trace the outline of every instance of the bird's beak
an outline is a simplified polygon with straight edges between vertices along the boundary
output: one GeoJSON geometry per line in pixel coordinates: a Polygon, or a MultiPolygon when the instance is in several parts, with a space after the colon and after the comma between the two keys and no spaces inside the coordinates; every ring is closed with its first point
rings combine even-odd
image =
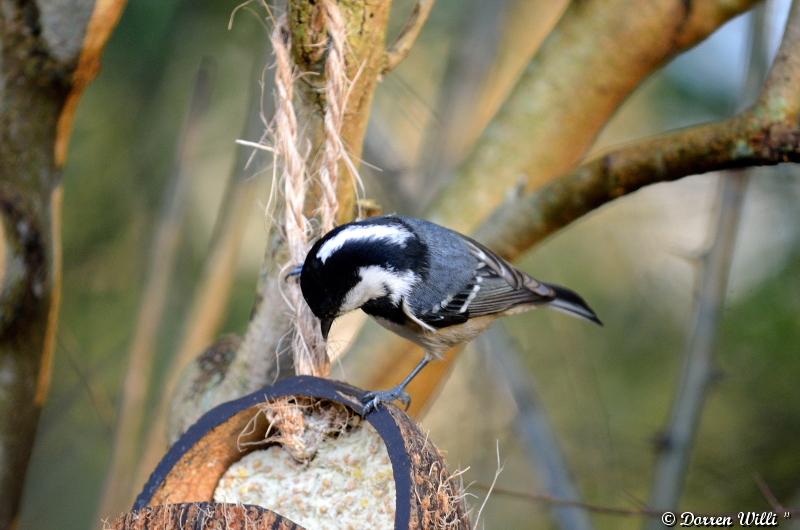
{"type": "Polygon", "coordinates": [[[324,318],[320,320],[320,328],[323,339],[327,341],[327,338],[334,319],[330,318],[324,318]]]}

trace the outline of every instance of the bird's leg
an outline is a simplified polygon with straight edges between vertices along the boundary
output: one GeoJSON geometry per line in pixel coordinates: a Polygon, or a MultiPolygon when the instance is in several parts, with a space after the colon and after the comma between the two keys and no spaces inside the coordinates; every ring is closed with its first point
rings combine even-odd
{"type": "Polygon", "coordinates": [[[422,359],[400,384],[390,390],[382,391],[375,391],[367,392],[361,400],[364,405],[363,414],[365,416],[377,408],[379,404],[394,401],[401,401],[407,410],[410,405],[411,399],[405,388],[432,359],[432,355],[426,352],[422,359]]]}

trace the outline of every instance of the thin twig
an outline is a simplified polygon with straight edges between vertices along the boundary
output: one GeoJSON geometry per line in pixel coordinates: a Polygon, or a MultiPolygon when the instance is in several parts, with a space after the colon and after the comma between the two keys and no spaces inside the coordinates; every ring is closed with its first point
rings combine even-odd
{"type": "MultiPolygon", "coordinates": [[[[74,387],[79,391],[75,394],[85,393],[91,407],[95,412],[101,427],[105,434],[109,437],[114,435],[113,420],[115,409],[111,400],[104,390],[95,388],[91,375],[93,366],[82,366],[81,362],[86,360],[76,354],[75,349],[67,345],[64,336],[66,326],[62,325],[59,330],[58,337],[58,346],[78,380],[74,387]]],[[[39,436],[51,429],[55,422],[48,422],[39,427],[39,436]]],[[[66,417],[66,414],[54,418],[66,417]]],[[[110,358],[106,356],[104,360],[110,358]]]]}
{"type": "MultiPolygon", "coordinates": [[[[76,383],[68,388],[63,394],[59,395],[57,400],[53,399],[50,403],[50,413],[52,420],[41,424],[37,431],[37,436],[46,437],[61,427],[61,423],[70,420],[69,412],[75,404],[85,393],[91,402],[96,402],[109,412],[101,414],[98,406],[98,416],[109,436],[113,436],[114,430],[113,426],[114,422],[113,418],[115,410],[114,404],[107,393],[102,390],[93,391],[88,385],[99,374],[107,370],[110,363],[116,359],[110,356],[104,356],[80,368],[82,375],[78,374],[76,368],[76,375],[81,379],[85,378],[87,385],[76,383]],[[89,394],[94,392],[94,396],[89,394]]],[[[59,350],[64,349],[73,358],[77,358],[75,353],[77,349],[72,340],[65,342],[65,332],[69,329],[62,325],[59,328],[59,339],[58,344],[59,350]]],[[[108,351],[114,351],[122,349],[111,346],[108,351]]]]}
{"type": "Polygon", "coordinates": [[[411,15],[395,41],[387,50],[385,54],[385,63],[381,73],[385,75],[393,70],[406,58],[418,37],[434,6],[436,0],[417,0],[413,8],[411,15]]]}
{"type": "Polygon", "coordinates": [[[497,481],[504,468],[505,467],[501,464],[499,448],[499,439],[496,443],[496,453],[497,465],[493,479],[487,490],[486,494],[479,508],[473,527],[477,529],[479,525],[480,518],[492,492],[496,486],[497,481]]]}
{"type": "Polygon", "coordinates": [[[786,511],[785,507],[777,498],[774,493],[761,475],[755,472],[754,477],[757,486],[764,497],[770,505],[773,511],[777,513],[782,513],[786,511]]]}
{"type": "MultiPolygon", "coordinates": [[[[494,486],[492,490],[494,494],[515,498],[529,502],[576,507],[586,511],[604,515],[634,517],[661,518],[663,511],[649,508],[623,508],[565,499],[546,494],[525,492],[494,486]]],[[[781,510],[773,510],[780,517],[788,513],[792,516],[800,514],[800,509],[794,508],[781,507],[781,510]]],[[[696,515],[728,516],[735,518],[739,512],[722,513],[718,512],[692,512],[696,515]]],[[[471,484],[471,487],[488,491],[491,486],[477,482],[471,484]]]]}
{"type": "MultiPolygon", "coordinates": [[[[510,497],[534,503],[538,503],[577,507],[586,511],[604,515],[630,517],[660,518],[665,512],[648,508],[623,508],[569,500],[546,494],[525,492],[494,486],[492,490],[494,494],[510,497]]],[[[782,507],[780,511],[775,510],[774,513],[781,517],[788,513],[792,516],[800,514],[800,509],[782,507]]],[[[719,512],[693,512],[696,516],[708,515],[715,516],[728,516],[736,518],[738,512],[723,513],[719,512]]],[[[471,487],[488,491],[491,485],[481,483],[472,483],[471,487]]]]}
{"type": "Polygon", "coordinates": [[[706,399],[715,371],[713,356],[718,335],[717,331],[721,316],[739,223],[741,210],[748,177],[741,173],[722,178],[721,183],[715,237],[708,254],[703,258],[699,280],[699,295],[695,309],[693,328],[687,347],[686,360],[669,426],[659,438],[659,456],[649,505],[665,510],[676,508],[682,491],[689,458],[706,399]]]}
{"type": "MultiPolygon", "coordinates": [[[[586,511],[601,514],[624,516],[635,516],[660,517],[663,512],[646,508],[622,508],[607,506],[561,498],[547,494],[522,492],[500,487],[494,487],[493,491],[497,494],[520,499],[532,502],[579,508],[586,511]]],[[[479,483],[474,483],[471,487],[487,490],[489,486],[479,483]]]]}

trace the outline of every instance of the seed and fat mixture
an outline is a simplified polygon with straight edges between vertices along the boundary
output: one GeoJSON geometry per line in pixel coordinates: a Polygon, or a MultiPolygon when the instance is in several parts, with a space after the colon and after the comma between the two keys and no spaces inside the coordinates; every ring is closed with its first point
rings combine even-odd
{"type": "MultiPolygon", "coordinates": [[[[214,501],[260,505],[274,511],[311,530],[346,529],[391,529],[394,525],[396,495],[393,473],[386,446],[376,430],[365,421],[334,436],[326,436],[316,445],[314,457],[304,462],[296,460],[287,450],[277,444],[251,452],[230,467],[220,480],[214,495],[214,501]]],[[[309,410],[306,415],[316,415],[315,410],[309,410]]],[[[308,418],[311,425],[319,418],[308,418]]]]}

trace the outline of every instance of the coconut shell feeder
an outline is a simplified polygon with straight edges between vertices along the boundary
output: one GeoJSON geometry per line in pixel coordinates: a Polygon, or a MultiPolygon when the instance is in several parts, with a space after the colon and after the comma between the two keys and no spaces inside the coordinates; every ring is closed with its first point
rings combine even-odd
{"type": "Polygon", "coordinates": [[[295,376],[210,410],[181,436],[158,465],[135,502],[133,510],[108,526],[115,530],[165,530],[219,528],[270,528],[315,530],[321,528],[393,528],[397,529],[470,528],[460,481],[448,471],[442,455],[416,423],[395,405],[383,405],[363,419],[361,415],[364,391],[343,383],[309,376],[295,376]]]}

